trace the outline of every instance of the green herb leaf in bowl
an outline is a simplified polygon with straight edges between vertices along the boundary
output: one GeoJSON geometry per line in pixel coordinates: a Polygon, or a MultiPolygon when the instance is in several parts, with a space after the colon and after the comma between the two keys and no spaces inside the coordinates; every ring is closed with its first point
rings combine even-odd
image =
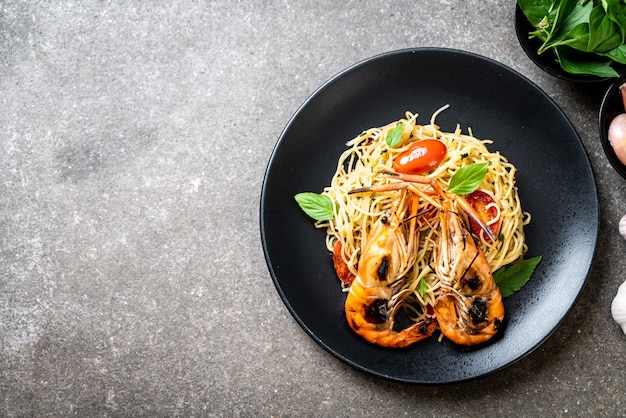
{"type": "Polygon", "coordinates": [[[550,50],[555,54],[556,60],[563,71],[571,74],[596,76],[602,78],[620,77],[618,71],[626,62],[626,1],[622,0],[517,0],[518,6],[534,28],[529,34],[529,38],[537,38],[543,42],[537,50],[538,56],[550,50]]]}

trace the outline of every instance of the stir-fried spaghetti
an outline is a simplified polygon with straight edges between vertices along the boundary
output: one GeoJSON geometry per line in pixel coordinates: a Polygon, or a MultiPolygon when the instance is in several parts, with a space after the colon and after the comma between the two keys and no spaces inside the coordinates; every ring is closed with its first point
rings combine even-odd
{"type": "Polygon", "coordinates": [[[399,190],[375,191],[368,193],[349,193],[357,189],[374,185],[382,185],[397,181],[380,173],[391,170],[394,159],[416,141],[433,138],[443,142],[448,150],[440,164],[425,175],[436,182],[443,190],[447,190],[451,178],[460,167],[476,163],[488,163],[488,172],[479,189],[491,195],[497,215],[490,223],[499,222],[498,239],[494,240],[481,235],[480,244],[492,271],[522,258],[527,249],[524,240],[523,226],[530,221],[530,216],[522,211],[515,183],[516,167],[498,152],[490,152],[486,147],[491,141],[474,138],[470,129],[465,135],[458,125],[454,132],[442,132],[435,123],[436,116],[449,106],[444,106],[433,114],[428,124],[421,125],[417,123],[417,114],[406,112],[405,118],[382,127],[369,129],[346,143],[348,148],[341,156],[331,183],[322,193],[331,198],[335,205],[333,219],[329,221],[318,221],[315,227],[327,229],[326,245],[332,253],[337,241],[341,242],[341,256],[352,274],[356,275],[362,247],[374,222],[384,214],[396,208],[411,193],[419,196],[419,241],[414,262],[408,267],[402,277],[404,294],[411,293],[406,306],[412,306],[414,321],[432,314],[432,307],[443,286],[431,266],[433,249],[437,246],[439,238],[439,220],[436,209],[440,205],[424,185],[413,185],[399,190]],[[385,139],[401,121],[402,135],[399,143],[391,148],[385,139]]]}

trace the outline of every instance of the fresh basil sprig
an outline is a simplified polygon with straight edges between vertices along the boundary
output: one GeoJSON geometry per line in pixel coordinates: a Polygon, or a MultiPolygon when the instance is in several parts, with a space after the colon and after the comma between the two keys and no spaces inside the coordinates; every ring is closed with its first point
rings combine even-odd
{"type": "Polygon", "coordinates": [[[394,127],[394,129],[389,132],[385,139],[388,146],[392,148],[397,146],[400,142],[402,138],[403,128],[403,124],[404,123],[400,122],[394,127]]]}
{"type": "Polygon", "coordinates": [[[305,213],[312,218],[319,221],[330,220],[334,218],[334,204],[332,199],[326,195],[310,192],[303,192],[295,195],[294,198],[305,213]]]}
{"type": "Polygon", "coordinates": [[[423,277],[421,277],[418,286],[418,291],[421,297],[422,295],[422,297],[427,293],[428,289],[428,284],[423,277]]]}
{"type": "Polygon", "coordinates": [[[541,260],[543,256],[538,256],[533,258],[519,261],[515,263],[502,267],[493,273],[494,280],[500,290],[502,297],[508,297],[519,290],[528,282],[536,267],[541,260]]]}
{"type": "Polygon", "coordinates": [[[622,0],[516,0],[519,7],[535,29],[529,33],[530,38],[538,38],[542,43],[536,52],[540,55],[551,49],[555,54],[557,61],[563,70],[569,73],[592,75],[602,77],[618,77],[619,65],[626,65],[626,2],[622,0]]]}
{"type": "Polygon", "coordinates": [[[465,195],[473,192],[480,186],[486,175],[488,170],[488,161],[483,163],[476,163],[461,167],[456,172],[452,177],[449,184],[448,192],[460,195],[465,195]]]}

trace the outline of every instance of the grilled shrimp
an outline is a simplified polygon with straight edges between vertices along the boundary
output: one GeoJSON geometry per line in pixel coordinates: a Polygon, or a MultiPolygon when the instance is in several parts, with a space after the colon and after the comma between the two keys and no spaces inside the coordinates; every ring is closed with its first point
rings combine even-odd
{"type": "Polygon", "coordinates": [[[475,345],[486,341],[493,337],[501,327],[504,316],[504,307],[501,294],[495,282],[489,265],[482,251],[469,232],[456,208],[455,201],[445,197],[442,202],[443,207],[440,211],[440,224],[441,234],[439,246],[435,254],[435,271],[445,285],[442,293],[435,302],[434,310],[436,319],[443,334],[454,343],[465,345],[475,345]]]}
{"type": "MultiPolygon", "coordinates": [[[[402,277],[410,268],[415,260],[417,242],[415,226],[415,219],[409,220],[408,236],[400,218],[395,213],[380,216],[374,225],[362,250],[356,277],[350,286],[345,305],[346,318],[351,328],[367,341],[381,346],[399,348],[405,347],[432,335],[436,327],[436,320],[426,319],[401,330],[394,330],[394,317],[403,297],[408,291],[403,289],[402,277]]],[[[415,199],[412,208],[418,208],[415,199]]]]}
{"type": "MultiPolygon", "coordinates": [[[[409,189],[411,183],[429,184],[440,199],[439,212],[440,239],[438,247],[433,252],[434,268],[437,275],[443,283],[441,295],[435,300],[434,311],[436,320],[443,335],[456,344],[473,345],[487,341],[495,335],[501,327],[504,316],[504,307],[501,294],[494,280],[488,261],[466,226],[465,217],[471,218],[492,240],[496,240],[494,233],[462,196],[448,194],[434,181],[428,177],[402,174],[386,171],[381,174],[401,181],[381,185],[365,187],[353,191],[353,193],[376,191],[409,189]]],[[[398,245],[397,240],[390,239],[397,227],[387,221],[384,229],[379,225],[372,241],[373,249],[368,248],[366,258],[374,264],[360,266],[355,283],[353,301],[362,301],[360,323],[349,321],[353,329],[360,334],[370,332],[379,317],[380,326],[391,328],[386,321],[393,320],[393,315],[383,315],[387,306],[379,301],[388,299],[390,292],[383,284],[396,275],[388,269],[395,264],[389,251],[398,245]],[[366,331],[357,331],[362,322],[370,326],[366,331]],[[373,290],[369,289],[375,284],[379,285],[373,290]],[[383,288],[387,293],[382,297],[383,288]]],[[[411,342],[419,341],[432,333],[433,324],[426,321],[416,331],[425,335],[411,342]]],[[[348,302],[345,309],[348,314],[348,302]]],[[[404,331],[415,328],[418,324],[404,331]]]]}

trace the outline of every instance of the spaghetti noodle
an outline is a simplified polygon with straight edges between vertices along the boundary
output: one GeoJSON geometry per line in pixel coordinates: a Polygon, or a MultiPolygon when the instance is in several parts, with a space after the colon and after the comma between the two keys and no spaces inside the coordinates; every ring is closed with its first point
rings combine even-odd
{"type": "Polygon", "coordinates": [[[316,227],[327,229],[326,246],[332,253],[337,241],[341,242],[341,256],[352,274],[356,275],[362,247],[375,220],[395,207],[411,193],[419,195],[421,217],[416,259],[402,277],[404,281],[403,287],[410,289],[410,296],[405,304],[411,311],[412,318],[416,321],[433,314],[429,306],[433,306],[442,286],[431,265],[433,249],[437,246],[439,237],[437,212],[438,202],[425,191],[424,185],[412,185],[400,190],[377,191],[355,194],[350,192],[356,189],[387,184],[397,181],[379,173],[391,170],[394,159],[416,141],[424,139],[437,139],[446,145],[447,152],[440,164],[425,175],[436,182],[442,189],[447,190],[451,178],[460,167],[476,163],[488,163],[488,172],[480,186],[480,190],[490,195],[495,203],[490,206],[494,208],[496,215],[489,223],[499,222],[498,240],[494,240],[480,236],[480,245],[493,271],[522,258],[527,249],[524,240],[523,226],[530,221],[530,215],[522,210],[515,183],[516,167],[498,152],[490,152],[486,147],[493,141],[476,139],[471,130],[465,135],[458,124],[454,132],[443,132],[435,123],[436,117],[449,106],[444,106],[433,114],[428,124],[417,124],[417,114],[406,112],[405,117],[382,127],[370,128],[346,143],[348,148],[340,157],[330,185],[321,193],[331,198],[334,203],[334,218],[328,221],[316,221],[316,227]],[[392,147],[387,142],[387,136],[400,125],[402,130],[399,143],[392,147]]]}

